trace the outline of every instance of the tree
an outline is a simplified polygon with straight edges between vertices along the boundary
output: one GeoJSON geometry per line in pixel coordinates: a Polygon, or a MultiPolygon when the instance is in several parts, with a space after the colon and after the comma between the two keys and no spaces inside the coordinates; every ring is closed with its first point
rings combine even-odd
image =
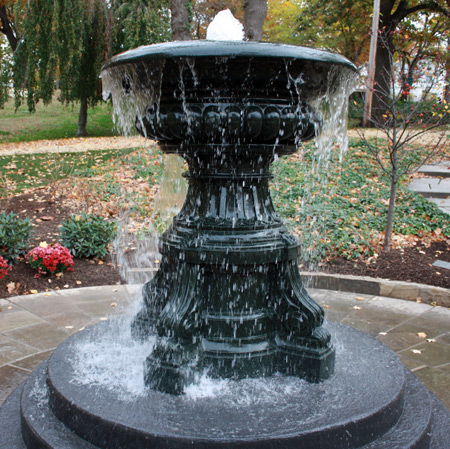
{"type": "Polygon", "coordinates": [[[170,0],[171,20],[172,40],[177,41],[191,40],[191,24],[193,15],[192,4],[191,0],[170,0]]]}
{"type": "Polygon", "coordinates": [[[263,26],[267,13],[267,0],[244,0],[244,31],[245,39],[251,41],[261,41],[262,39],[263,26]]]}
{"type": "Polygon", "coordinates": [[[24,17],[22,39],[14,55],[14,80],[16,104],[20,105],[25,95],[30,112],[34,111],[36,103],[41,100],[46,104],[51,101],[56,87],[60,90],[60,101],[68,105],[80,101],[80,109],[77,135],[82,136],[87,134],[86,126],[88,106],[92,106],[101,100],[101,90],[98,75],[107,55],[106,33],[107,29],[108,9],[105,0],[62,0],[55,2],[44,0],[30,0],[27,4],[24,17]]]}
{"type": "Polygon", "coordinates": [[[408,18],[421,13],[433,13],[447,17],[450,17],[450,0],[440,0],[432,1],[424,0],[417,2],[402,0],[399,2],[395,0],[382,0],[380,4],[380,27],[378,44],[377,49],[375,78],[375,92],[373,104],[372,113],[379,121],[383,116],[384,112],[383,107],[385,102],[382,95],[389,95],[389,83],[385,74],[392,71],[390,65],[393,60],[393,56],[396,50],[394,37],[402,23],[408,18]]]}
{"type": "Polygon", "coordinates": [[[386,175],[390,185],[390,194],[388,205],[387,218],[383,248],[387,253],[390,249],[391,237],[393,228],[396,196],[398,185],[402,177],[413,173],[437,153],[447,139],[447,132],[446,127],[450,122],[450,109],[445,101],[434,100],[432,93],[433,88],[442,73],[442,68],[438,65],[419,64],[420,69],[428,81],[420,100],[416,102],[405,102],[401,80],[396,76],[393,55],[389,53],[390,61],[384,75],[383,83],[386,93],[378,86],[376,91],[383,113],[381,117],[372,115],[370,124],[385,135],[387,143],[369,140],[362,131],[361,136],[368,151],[376,160],[386,175]],[[434,140],[427,146],[420,141],[431,131],[437,131],[434,135],[434,140]]]}
{"type": "Polygon", "coordinates": [[[311,0],[302,4],[297,17],[297,33],[299,41],[306,45],[317,47],[340,52],[358,66],[364,63],[368,57],[370,40],[371,12],[372,3],[365,0],[343,0],[336,2],[331,2],[327,0],[311,0]]]}
{"type": "Polygon", "coordinates": [[[111,25],[112,43],[111,54],[116,54],[134,48],[138,46],[167,41],[171,39],[169,0],[114,0],[111,4],[111,25]]]}
{"type": "MultiPolygon", "coordinates": [[[[368,54],[370,19],[372,11],[372,3],[365,0],[342,0],[338,2],[329,2],[325,0],[308,0],[299,14],[298,30],[308,43],[315,44],[339,51],[355,63],[359,65],[366,61],[368,54]]],[[[402,43],[408,44],[409,39],[397,39],[398,33],[407,19],[419,20],[419,14],[432,14],[446,18],[450,17],[450,0],[381,0],[380,9],[379,39],[377,49],[375,79],[375,87],[381,92],[388,93],[385,74],[390,71],[391,56],[398,50],[402,43]]],[[[374,96],[372,112],[379,119],[383,116],[382,102],[379,96],[374,96]]]]}
{"type": "Polygon", "coordinates": [[[13,52],[17,47],[19,41],[19,37],[15,25],[15,20],[12,8],[15,2],[14,0],[0,0],[0,32],[5,35],[13,52]]]}
{"type": "Polygon", "coordinates": [[[268,10],[266,19],[264,23],[263,30],[264,40],[271,42],[276,42],[290,44],[295,44],[300,45],[305,43],[301,41],[301,38],[297,30],[297,17],[299,16],[302,6],[301,0],[272,0],[268,2],[268,10]]]}

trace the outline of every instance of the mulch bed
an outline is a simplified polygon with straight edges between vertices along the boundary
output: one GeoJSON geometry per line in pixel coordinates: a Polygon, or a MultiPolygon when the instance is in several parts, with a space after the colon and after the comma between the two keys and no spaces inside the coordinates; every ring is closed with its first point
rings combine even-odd
{"type": "MultiPolygon", "coordinates": [[[[389,253],[383,253],[368,265],[363,261],[350,261],[339,259],[322,267],[321,270],[335,273],[368,276],[403,281],[420,283],[443,287],[450,288],[450,270],[431,266],[436,259],[450,262],[450,246],[447,241],[432,242],[429,247],[419,244],[417,246],[400,249],[394,249],[389,253]]],[[[12,270],[0,282],[0,298],[61,289],[116,284],[123,282],[120,277],[119,273],[109,257],[104,260],[74,258],[75,264],[73,272],[67,272],[60,276],[43,276],[35,278],[35,271],[23,260],[13,266],[12,270]]],[[[54,199],[52,195],[39,191],[13,197],[0,201],[1,210],[13,211],[23,218],[28,216],[35,224],[32,241],[30,247],[38,246],[40,242],[45,241],[50,244],[58,241],[59,232],[58,225],[76,211],[61,198],[54,199]]]]}
{"type": "MultiPolygon", "coordinates": [[[[35,279],[36,272],[23,260],[12,266],[12,270],[0,282],[0,297],[6,297],[62,289],[116,284],[121,282],[120,276],[109,256],[103,260],[79,258],[74,258],[74,271],[66,272],[61,276],[54,276],[44,275],[35,279]]],[[[62,199],[54,199],[50,194],[42,194],[38,193],[20,195],[0,201],[0,208],[6,212],[13,211],[23,218],[28,217],[33,220],[34,224],[32,239],[30,247],[38,246],[40,242],[54,243],[58,241],[59,231],[58,227],[60,223],[70,217],[74,211],[70,207],[63,205],[62,199]]]]}
{"type": "Polygon", "coordinates": [[[429,247],[419,244],[416,246],[399,249],[393,249],[388,253],[381,253],[377,259],[368,264],[363,261],[350,261],[340,258],[322,267],[321,270],[333,273],[375,277],[380,278],[425,284],[446,288],[450,288],[450,270],[432,265],[437,260],[450,262],[450,246],[448,242],[444,241],[439,242],[432,242],[429,247]]]}

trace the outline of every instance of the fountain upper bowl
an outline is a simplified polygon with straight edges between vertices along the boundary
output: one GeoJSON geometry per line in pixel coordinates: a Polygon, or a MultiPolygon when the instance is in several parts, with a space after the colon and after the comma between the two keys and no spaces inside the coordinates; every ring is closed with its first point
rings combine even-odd
{"type": "Polygon", "coordinates": [[[356,67],[348,59],[341,55],[326,51],[308,47],[264,42],[215,41],[199,40],[179,41],[141,46],[135,49],[121,53],[113,57],[104,65],[103,70],[119,65],[134,62],[152,60],[183,58],[221,57],[232,58],[236,57],[257,58],[270,58],[314,61],[347,67],[352,70],[357,71],[356,67]]]}

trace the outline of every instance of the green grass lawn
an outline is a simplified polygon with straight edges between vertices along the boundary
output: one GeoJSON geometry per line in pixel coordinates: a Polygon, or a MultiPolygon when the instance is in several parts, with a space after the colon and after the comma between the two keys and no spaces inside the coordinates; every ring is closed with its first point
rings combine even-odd
{"type": "MultiPolygon", "coordinates": [[[[30,141],[46,139],[58,139],[76,137],[78,119],[79,105],[69,106],[62,105],[56,98],[48,105],[43,105],[41,101],[37,104],[35,113],[29,113],[26,105],[22,105],[18,110],[15,110],[14,101],[11,100],[7,102],[4,109],[0,109],[0,143],[5,142],[13,142],[30,141]]],[[[88,117],[87,128],[89,135],[93,137],[118,135],[114,130],[112,119],[112,106],[108,103],[102,103],[88,110],[88,117]]]]}

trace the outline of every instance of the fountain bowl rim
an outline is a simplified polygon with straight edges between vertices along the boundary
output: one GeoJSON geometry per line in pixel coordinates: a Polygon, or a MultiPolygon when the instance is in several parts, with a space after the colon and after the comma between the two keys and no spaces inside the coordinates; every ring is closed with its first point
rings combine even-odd
{"type": "Polygon", "coordinates": [[[175,41],[141,46],[114,56],[104,64],[101,71],[121,65],[143,61],[161,60],[166,59],[219,57],[234,58],[242,57],[287,60],[300,60],[325,63],[342,66],[357,72],[356,66],[342,55],[331,52],[310,47],[298,46],[285,44],[265,42],[225,41],[199,40],[175,41]]]}

